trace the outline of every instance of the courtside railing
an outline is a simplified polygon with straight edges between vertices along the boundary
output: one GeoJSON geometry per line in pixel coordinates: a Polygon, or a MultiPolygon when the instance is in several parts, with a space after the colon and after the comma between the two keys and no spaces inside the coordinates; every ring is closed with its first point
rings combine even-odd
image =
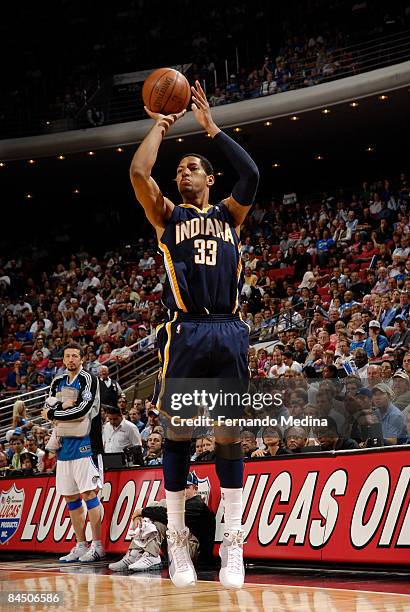
{"type": "MultiPolygon", "coordinates": [[[[297,89],[367,72],[410,60],[410,29],[401,32],[330,50],[325,50],[321,56],[303,58],[293,63],[293,74],[290,84],[290,89],[297,89]]],[[[6,116],[0,127],[0,138],[7,138],[72,130],[92,127],[87,119],[87,111],[91,106],[95,106],[104,113],[104,125],[120,123],[146,118],[143,108],[140,90],[140,84],[134,83],[115,89],[113,85],[113,77],[108,77],[96,86],[84,106],[72,117],[50,116],[50,111],[45,111],[43,115],[35,117],[21,109],[20,116],[17,120],[6,116]]],[[[220,64],[216,61],[216,72],[209,75],[208,89],[212,92],[216,81],[219,87],[225,87],[225,67],[227,60],[220,59],[220,64]],[[223,79],[219,78],[223,74],[223,79]]],[[[253,91],[250,97],[258,97],[258,91],[253,91]]],[[[281,93],[280,88],[276,93],[281,93]]]]}
{"type": "MultiPolygon", "coordinates": [[[[152,335],[135,343],[129,347],[131,352],[127,358],[100,365],[107,365],[110,377],[119,382],[124,392],[126,392],[131,389],[140,381],[154,372],[158,370],[158,357],[157,350],[155,346],[155,334],[152,335]]],[[[42,420],[40,414],[46,398],[48,396],[50,387],[49,386],[22,394],[15,394],[0,401],[0,440],[4,438],[7,430],[11,429],[12,416],[14,403],[18,400],[24,401],[27,411],[27,419],[39,424],[42,420]]]]}

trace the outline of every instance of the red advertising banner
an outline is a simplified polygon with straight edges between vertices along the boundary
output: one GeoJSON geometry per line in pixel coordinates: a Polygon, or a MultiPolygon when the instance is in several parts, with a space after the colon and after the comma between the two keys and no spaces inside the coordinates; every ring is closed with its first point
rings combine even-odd
{"type": "MultiPolygon", "coordinates": [[[[273,560],[309,560],[333,562],[410,565],[410,453],[402,448],[387,448],[378,450],[365,450],[292,458],[263,459],[246,463],[245,474],[243,524],[246,538],[245,553],[246,558],[273,560]]],[[[55,493],[55,477],[36,477],[0,481],[0,551],[65,552],[72,546],[74,536],[64,499],[55,493]]],[[[131,518],[134,508],[164,497],[162,468],[133,468],[106,472],[101,498],[103,510],[103,539],[108,552],[124,553],[131,538],[129,534],[131,518]]],[[[190,467],[199,477],[199,490],[216,514],[217,524],[215,541],[220,543],[223,531],[223,513],[220,501],[218,482],[213,464],[194,464],[190,467]]],[[[86,536],[91,539],[89,525],[86,536]]]]}

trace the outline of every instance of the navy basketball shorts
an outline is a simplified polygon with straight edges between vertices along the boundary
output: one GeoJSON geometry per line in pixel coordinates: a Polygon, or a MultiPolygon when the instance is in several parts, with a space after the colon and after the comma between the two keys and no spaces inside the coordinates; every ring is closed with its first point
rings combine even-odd
{"type": "MultiPolygon", "coordinates": [[[[249,339],[249,327],[237,314],[223,315],[196,315],[177,312],[159,331],[157,336],[160,358],[162,365],[157,389],[158,399],[157,406],[167,415],[174,414],[170,409],[171,393],[182,392],[191,393],[201,382],[197,383],[198,379],[206,379],[205,386],[209,391],[229,391],[244,392],[247,388],[249,380],[248,355],[249,339]]],[[[184,416],[190,415],[185,406],[184,416]]],[[[192,407],[191,415],[195,415],[195,407],[192,407]]]]}

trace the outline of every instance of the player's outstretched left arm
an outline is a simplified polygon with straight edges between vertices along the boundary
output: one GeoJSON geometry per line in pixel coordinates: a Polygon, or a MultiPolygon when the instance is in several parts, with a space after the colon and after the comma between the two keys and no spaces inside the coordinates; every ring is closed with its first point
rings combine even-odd
{"type": "Polygon", "coordinates": [[[195,117],[198,122],[210,135],[229,161],[238,174],[239,178],[232,191],[231,196],[224,200],[224,202],[233,218],[237,228],[242,224],[254,200],[259,180],[259,172],[255,163],[249,155],[243,148],[220,129],[213,120],[208,102],[204,91],[197,80],[195,86],[191,88],[193,102],[191,107],[195,117]]]}

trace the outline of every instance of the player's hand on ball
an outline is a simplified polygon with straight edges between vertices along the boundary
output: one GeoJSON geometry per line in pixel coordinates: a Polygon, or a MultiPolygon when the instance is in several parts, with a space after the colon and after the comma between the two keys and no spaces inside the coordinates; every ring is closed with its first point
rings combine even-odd
{"type": "Polygon", "coordinates": [[[165,115],[160,113],[156,113],[150,110],[148,107],[144,106],[144,109],[149,116],[159,125],[164,128],[164,135],[172,125],[179,119],[185,115],[186,109],[178,113],[174,113],[169,115],[165,115]]]}

